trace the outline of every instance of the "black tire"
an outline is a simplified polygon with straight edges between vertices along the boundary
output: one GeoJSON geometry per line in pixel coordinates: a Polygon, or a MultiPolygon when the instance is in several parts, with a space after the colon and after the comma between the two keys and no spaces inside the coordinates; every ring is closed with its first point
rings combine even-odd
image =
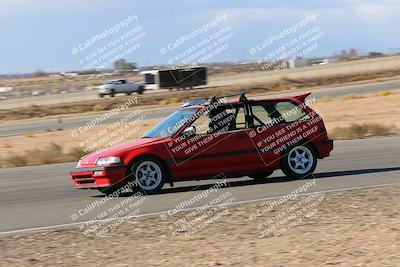
{"type": "Polygon", "coordinates": [[[132,94],[132,93],[133,92],[129,92],[125,94],[128,96],[132,94]]]}
{"type": "Polygon", "coordinates": [[[99,97],[102,98],[105,96],[103,94],[99,94],[99,97]]]}
{"type": "Polygon", "coordinates": [[[306,144],[294,146],[285,151],[283,157],[282,156],[281,168],[284,173],[288,178],[293,179],[298,179],[305,178],[311,175],[315,171],[317,164],[317,156],[315,150],[311,146],[306,144]],[[300,153],[304,152],[303,156],[300,157],[296,156],[300,153]],[[299,151],[296,153],[295,151],[299,151]]]}
{"type": "Polygon", "coordinates": [[[115,95],[115,91],[116,90],[112,89],[110,95],[112,97],[116,96],[115,95]]]}
{"type": "Polygon", "coordinates": [[[140,86],[137,92],[139,94],[143,94],[144,90],[144,87],[142,86],[140,86]]]}
{"type": "Polygon", "coordinates": [[[273,171],[269,171],[262,173],[257,173],[249,175],[249,177],[253,178],[255,180],[262,180],[270,176],[275,171],[271,170],[273,171]]]}
{"type": "Polygon", "coordinates": [[[160,192],[165,183],[168,173],[165,166],[163,162],[158,159],[154,157],[149,156],[145,156],[137,159],[130,165],[128,176],[128,180],[134,183],[139,190],[145,194],[149,195],[154,194],[160,192]],[[150,166],[147,169],[146,166],[150,166]]]}

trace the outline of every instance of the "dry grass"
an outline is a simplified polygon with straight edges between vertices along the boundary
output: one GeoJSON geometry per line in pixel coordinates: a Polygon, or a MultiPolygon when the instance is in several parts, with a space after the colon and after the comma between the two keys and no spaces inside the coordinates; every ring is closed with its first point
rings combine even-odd
{"type": "Polygon", "coordinates": [[[5,143],[3,147],[6,148],[12,148],[12,147],[9,143],[5,143]]]}
{"type": "Polygon", "coordinates": [[[310,106],[322,115],[329,134],[333,131],[334,128],[348,126],[355,123],[358,124],[376,124],[389,126],[394,124],[396,129],[400,129],[400,122],[398,119],[400,116],[400,94],[397,93],[392,95],[384,97],[369,96],[369,97],[354,99],[344,101],[320,102],[320,101],[310,106]]]}
{"type": "MultiPolygon", "coordinates": [[[[399,134],[400,124],[397,119],[400,117],[400,94],[395,94],[385,97],[377,97],[373,96],[364,98],[352,99],[345,101],[338,101],[318,102],[311,106],[322,115],[329,135],[337,139],[346,139],[367,138],[371,136],[384,136],[390,134],[399,134]]],[[[27,150],[31,151],[38,147],[47,147],[50,143],[62,144],[63,151],[68,151],[69,157],[54,157],[56,161],[67,160],[74,161],[86,153],[82,149],[78,147],[92,136],[105,129],[108,125],[101,125],[91,129],[87,132],[75,138],[71,138],[72,129],[68,130],[40,133],[35,134],[34,138],[28,137],[24,135],[20,136],[6,137],[0,138],[0,156],[3,160],[7,158],[14,165],[24,165],[26,160],[24,157],[18,157],[14,155],[23,155],[27,150]]],[[[162,119],[158,119],[146,120],[138,124],[138,131],[127,138],[119,141],[121,143],[127,142],[136,138],[142,135],[162,119]]],[[[104,147],[111,146],[107,142],[104,147]]],[[[42,158],[41,162],[45,161],[46,157],[42,158]]]]}
{"type": "Polygon", "coordinates": [[[375,95],[377,96],[388,96],[394,94],[390,91],[380,91],[380,92],[375,95]]]}
{"type": "Polygon", "coordinates": [[[347,100],[352,100],[366,98],[375,97],[390,96],[394,95],[399,94],[400,91],[398,90],[395,90],[391,91],[381,91],[375,94],[348,94],[341,97],[324,96],[318,99],[318,102],[329,102],[347,100]]]}
{"type": "Polygon", "coordinates": [[[354,123],[350,125],[342,127],[335,127],[331,132],[330,130],[330,135],[333,139],[338,140],[343,140],[360,139],[368,137],[387,136],[393,134],[394,126],[383,125],[375,123],[367,124],[368,123],[360,124],[354,123]]]}
{"type": "Polygon", "coordinates": [[[335,100],[333,97],[329,96],[324,96],[322,97],[317,101],[322,102],[331,102],[335,100]]]}
{"type": "Polygon", "coordinates": [[[34,133],[31,131],[27,132],[25,134],[26,137],[34,137],[34,133]]]}
{"type": "Polygon", "coordinates": [[[62,147],[59,145],[54,143],[50,143],[49,145],[41,149],[38,148],[34,149],[28,150],[22,154],[18,154],[11,153],[7,156],[2,159],[0,167],[16,167],[25,166],[38,165],[63,162],[76,161],[80,159],[85,153],[81,149],[77,147],[73,149],[67,153],[63,153],[62,147]]]}
{"type": "Polygon", "coordinates": [[[342,100],[347,100],[358,99],[366,97],[362,95],[350,94],[346,94],[348,95],[344,95],[342,98],[342,100]]]}
{"type": "MultiPolygon", "coordinates": [[[[278,216],[284,214],[277,222],[283,222],[281,228],[299,219],[295,212],[309,206],[305,204],[300,205],[306,196],[301,196],[285,201],[254,221],[249,220],[250,215],[272,204],[268,201],[228,206],[228,214],[214,220],[202,230],[186,236],[194,224],[176,234],[169,227],[177,225],[189,225],[189,223],[177,223],[187,219],[191,211],[182,212],[169,216],[164,220],[160,220],[160,216],[155,215],[132,218],[121,224],[102,238],[91,236],[85,236],[78,226],[68,229],[46,230],[30,233],[6,235],[0,239],[2,246],[2,264],[9,267],[54,266],[106,266],[111,267],[134,266],[194,266],[198,267],[217,266],[223,267],[232,266],[250,266],[254,267],[281,266],[400,266],[399,252],[400,248],[399,237],[400,228],[398,203],[400,186],[388,186],[332,193],[320,193],[325,198],[314,208],[315,214],[307,219],[303,219],[279,236],[261,237],[258,225],[265,224],[278,216]],[[297,204],[301,208],[293,209],[297,204]]],[[[199,224],[208,220],[203,218],[207,211],[200,211],[188,218],[198,218],[199,224]]],[[[107,228],[111,223],[103,224],[90,223],[89,227],[107,228]]],[[[214,211],[212,218],[221,211],[214,211]]],[[[93,210],[94,216],[101,211],[93,210]]],[[[176,193],[170,197],[179,197],[176,193]]],[[[274,222],[267,226],[278,223],[274,222]]]]}
{"type": "MultiPolygon", "coordinates": [[[[238,84],[227,86],[218,86],[192,90],[185,90],[162,92],[155,94],[146,94],[138,96],[138,102],[141,106],[173,104],[180,103],[182,99],[190,99],[220,95],[238,93],[242,92],[245,87],[247,94],[264,94],[267,92],[273,92],[291,90],[307,89],[329,85],[336,85],[360,81],[400,75],[400,69],[387,70],[343,75],[336,75],[316,77],[304,79],[297,78],[293,79],[285,78],[278,81],[258,83],[252,82],[248,84],[238,84]]],[[[59,115],[66,114],[74,114],[103,111],[113,109],[127,101],[128,97],[122,97],[111,99],[102,99],[90,101],[60,104],[55,105],[39,106],[33,105],[29,107],[19,108],[4,110],[0,110],[0,120],[15,120],[59,115]]],[[[345,97],[346,100],[359,98],[363,96],[352,95],[345,97]]]]}
{"type": "Polygon", "coordinates": [[[131,80],[139,80],[142,78],[138,75],[134,74],[122,75],[116,75],[113,77],[96,77],[92,75],[85,75],[74,77],[42,77],[20,78],[6,78],[0,79],[0,83],[4,86],[9,86],[14,88],[18,91],[48,90],[50,87],[52,92],[55,93],[59,90],[67,88],[85,88],[88,90],[92,90],[94,86],[100,85],[110,79],[114,79],[125,78],[131,80]]]}
{"type": "MultiPolygon", "coordinates": [[[[74,161],[87,154],[83,149],[96,150],[111,146],[108,142],[99,142],[103,146],[93,149],[84,146],[88,143],[92,144],[91,140],[101,131],[106,131],[106,136],[111,133],[117,128],[111,129],[107,129],[105,125],[100,126],[94,127],[86,132],[74,137],[71,135],[73,130],[67,130],[39,133],[38,133],[32,138],[25,135],[5,137],[0,137],[0,158],[4,159],[16,155],[24,155],[28,153],[37,153],[36,148],[46,148],[42,150],[48,151],[53,150],[57,151],[57,147],[50,147],[49,144],[62,144],[63,152],[61,157],[54,156],[54,162],[67,161],[74,161]],[[64,156],[68,153],[68,157],[64,156]]],[[[161,120],[159,119],[153,119],[137,123],[138,131],[132,134],[132,135],[120,140],[120,143],[128,142],[141,136],[153,126],[161,120]]],[[[3,167],[13,165],[8,162],[7,164],[3,164],[3,167]]],[[[45,161],[46,157],[42,156],[41,162],[45,161]]],[[[15,162],[18,161],[11,158],[10,161],[15,162]]]]}
{"type": "Polygon", "coordinates": [[[174,97],[176,98],[171,98],[165,99],[160,101],[160,105],[176,104],[182,103],[184,101],[180,98],[174,97]]]}

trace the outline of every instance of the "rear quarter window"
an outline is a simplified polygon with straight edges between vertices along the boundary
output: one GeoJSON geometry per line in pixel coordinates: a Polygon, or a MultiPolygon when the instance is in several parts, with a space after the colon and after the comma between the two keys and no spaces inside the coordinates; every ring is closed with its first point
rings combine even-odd
{"type": "Polygon", "coordinates": [[[275,103],[275,108],[276,110],[282,117],[286,122],[293,122],[301,119],[304,120],[310,119],[310,116],[303,110],[298,106],[292,102],[288,101],[281,101],[283,102],[279,102],[275,103]]]}

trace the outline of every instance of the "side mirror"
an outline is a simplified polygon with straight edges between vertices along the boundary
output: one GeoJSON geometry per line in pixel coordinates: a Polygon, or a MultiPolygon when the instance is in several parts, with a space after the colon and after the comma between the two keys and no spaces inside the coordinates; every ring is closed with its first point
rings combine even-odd
{"type": "Polygon", "coordinates": [[[188,127],[182,132],[182,136],[189,138],[195,136],[196,134],[196,128],[194,126],[190,126],[188,127]]]}

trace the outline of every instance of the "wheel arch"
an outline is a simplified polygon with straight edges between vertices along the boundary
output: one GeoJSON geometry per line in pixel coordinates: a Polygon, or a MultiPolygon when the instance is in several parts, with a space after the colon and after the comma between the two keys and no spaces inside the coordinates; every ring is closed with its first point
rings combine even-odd
{"type": "Polygon", "coordinates": [[[295,144],[286,148],[282,153],[280,157],[280,166],[282,166],[284,159],[284,155],[290,151],[293,148],[300,145],[304,145],[310,147],[316,154],[317,158],[320,158],[318,150],[316,146],[312,140],[308,139],[304,139],[295,144]]]}
{"type": "Polygon", "coordinates": [[[315,153],[316,153],[318,159],[319,158],[320,158],[318,149],[317,148],[314,142],[313,141],[313,140],[306,139],[302,142],[300,143],[303,145],[307,145],[312,148],[315,153]]]}
{"type": "Polygon", "coordinates": [[[155,154],[150,153],[146,153],[144,154],[140,154],[132,157],[128,162],[128,167],[126,172],[126,176],[127,178],[130,174],[130,168],[134,163],[136,161],[141,158],[148,157],[154,158],[160,161],[165,169],[167,173],[166,182],[173,182],[173,178],[171,170],[168,165],[166,161],[166,160],[155,154]]]}

